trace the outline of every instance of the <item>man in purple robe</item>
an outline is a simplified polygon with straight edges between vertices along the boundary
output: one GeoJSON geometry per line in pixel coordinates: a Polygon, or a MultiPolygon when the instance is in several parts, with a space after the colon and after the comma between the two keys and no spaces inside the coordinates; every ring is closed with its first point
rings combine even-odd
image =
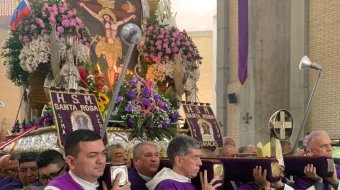
{"type": "Polygon", "coordinates": [[[14,181],[0,188],[0,190],[12,190],[29,186],[37,181],[38,173],[38,169],[35,161],[38,154],[34,152],[23,152],[25,153],[21,153],[19,159],[18,158],[19,164],[19,180],[14,181]]]}
{"type": "MultiPolygon", "coordinates": [[[[332,177],[326,178],[323,179],[316,174],[316,169],[311,165],[306,165],[304,171],[307,177],[297,177],[294,184],[294,189],[310,189],[308,190],[317,189],[321,189],[325,190],[334,189],[340,190],[339,184],[340,170],[340,166],[335,165],[335,169],[332,177]]],[[[307,136],[307,149],[306,156],[321,156],[332,157],[332,153],[333,147],[332,149],[331,141],[328,135],[325,131],[314,131],[307,136]]]]}
{"type": "Polygon", "coordinates": [[[64,174],[66,164],[62,154],[55,150],[48,150],[40,153],[37,158],[36,161],[37,166],[39,171],[39,179],[40,180],[35,183],[31,185],[33,186],[45,186],[53,179],[64,174]]]}
{"type": "MultiPolygon", "coordinates": [[[[172,139],[168,146],[167,151],[168,157],[173,169],[170,169],[165,167],[155,175],[153,179],[146,184],[149,190],[194,190],[196,189],[191,182],[191,179],[197,176],[198,173],[202,164],[200,157],[201,157],[201,146],[199,142],[192,138],[184,135],[178,135],[172,139]]],[[[214,178],[210,183],[207,183],[207,173],[208,172],[204,171],[204,180],[201,172],[200,174],[202,189],[207,190],[213,190],[222,185],[220,184],[212,185],[218,178],[214,178]]]]}
{"type": "Polygon", "coordinates": [[[14,181],[19,179],[18,172],[18,162],[19,154],[11,154],[8,160],[8,166],[7,171],[9,174],[10,175],[6,177],[0,181],[0,188],[14,181]]]}
{"type": "Polygon", "coordinates": [[[126,164],[127,168],[130,169],[131,167],[131,160],[128,154],[126,149],[119,143],[115,143],[111,145],[107,148],[107,162],[111,162],[113,164],[119,164],[123,163],[126,164]]]}
{"type": "Polygon", "coordinates": [[[128,175],[129,179],[131,182],[131,190],[148,190],[148,189],[145,184],[150,181],[154,177],[158,170],[160,163],[159,153],[157,148],[156,145],[150,142],[146,141],[145,141],[136,145],[133,150],[133,163],[134,167],[129,170],[128,175]]]}
{"type": "MultiPolygon", "coordinates": [[[[74,131],[67,136],[64,148],[65,149],[66,161],[71,171],[65,173],[61,176],[53,179],[44,190],[66,190],[70,189],[75,190],[96,190],[99,186],[98,178],[103,175],[106,163],[106,153],[104,145],[100,135],[93,131],[84,129],[81,129],[74,131]]],[[[121,174],[119,173],[117,178],[114,181],[112,190],[126,190],[130,188],[130,182],[119,188],[119,182],[121,174]]],[[[105,182],[102,182],[103,188],[107,189],[105,182]]]]}

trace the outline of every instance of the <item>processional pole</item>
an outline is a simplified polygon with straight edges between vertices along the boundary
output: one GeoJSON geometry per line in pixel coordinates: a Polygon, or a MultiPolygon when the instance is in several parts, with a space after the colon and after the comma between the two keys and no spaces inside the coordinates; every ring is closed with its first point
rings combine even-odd
{"type": "Polygon", "coordinates": [[[124,61],[124,64],[118,80],[115,87],[113,96],[112,97],[109,106],[108,112],[105,119],[102,129],[100,133],[100,134],[103,139],[112,113],[115,108],[116,100],[117,97],[124,79],[127,68],[133,51],[136,44],[138,44],[141,39],[142,35],[142,33],[140,29],[137,25],[132,23],[127,23],[129,24],[124,25],[122,29],[120,34],[123,41],[125,43],[130,46],[129,47],[124,61]]]}
{"type": "Polygon", "coordinates": [[[301,124],[294,146],[288,153],[284,153],[286,154],[290,154],[296,149],[298,142],[299,136],[306,123],[311,107],[314,97],[319,85],[321,77],[322,77],[323,71],[322,67],[318,64],[314,62],[313,62],[306,56],[304,56],[301,60],[299,65],[299,69],[302,70],[309,68],[311,68],[319,71],[318,74],[317,79],[315,83],[310,97],[306,108],[302,123],[301,124]]]}

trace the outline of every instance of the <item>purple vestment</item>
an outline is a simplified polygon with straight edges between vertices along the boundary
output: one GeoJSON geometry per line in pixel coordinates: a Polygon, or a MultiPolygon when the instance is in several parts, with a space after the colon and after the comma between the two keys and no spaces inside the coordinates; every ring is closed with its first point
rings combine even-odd
{"type": "Polygon", "coordinates": [[[153,190],[196,190],[196,188],[191,183],[187,182],[187,183],[175,181],[170,179],[167,179],[162,181],[156,186],[157,187],[153,190]]]}
{"type": "Polygon", "coordinates": [[[7,177],[6,177],[0,181],[0,187],[4,187],[3,186],[8,184],[12,182],[13,180],[13,178],[9,176],[7,177]]]}
{"type": "MultiPolygon", "coordinates": [[[[294,189],[307,189],[312,186],[314,185],[315,181],[307,178],[305,177],[297,177],[294,184],[294,189]]],[[[330,185],[331,185],[328,181],[324,180],[323,181],[323,190],[330,190],[330,185]]],[[[338,179],[340,179],[340,167],[339,165],[335,165],[336,170],[338,179]]]]}
{"type": "Polygon", "coordinates": [[[136,169],[134,167],[130,169],[128,173],[128,177],[131,184],[131,190],[148,190],[148,189],[145,184],[146,182],[138,173],[136,169]]]}
{"type": "Polygon", "coordinates": [[[68,172],[65,172],[63,175],[52,180],[48,185],[49,186],[57,187],[58,188],[61,190],[70,190],[68,189],[77,190],[84,190],[79,184],[75,182],[69,174],[68,172]]]}
{"type": "Polygon", "coordinates": [[[0,188],[0,190],[12,190],[19,189],[23,188],[23,186],[20,181],[21,180],[16,180],[8,184],[3,186],[3,187],[0,188]]]}

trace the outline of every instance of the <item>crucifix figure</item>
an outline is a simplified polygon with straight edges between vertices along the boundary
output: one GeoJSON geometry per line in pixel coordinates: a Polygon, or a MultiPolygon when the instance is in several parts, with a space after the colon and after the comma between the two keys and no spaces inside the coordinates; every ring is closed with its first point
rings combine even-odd
{"type": "Polygon", "coordinates": [[[283,111],[280,112],[280,117],[279,121],[275,121],[274,125],[274,129],[275,131],[279,130],[280,139],[286,139],[286,130],[292,129],[292,122],[290,121],[286,121],[286,113],[283,111]]]}
{"type": "Polygon", "coordinates": [[[247,124],[250,122],[248,121],[252,119],[252,115],[251,117],[250,115],[247,111],[246,116],[243,116],[243,120],[245,120],[245,123],[247,124]]]}

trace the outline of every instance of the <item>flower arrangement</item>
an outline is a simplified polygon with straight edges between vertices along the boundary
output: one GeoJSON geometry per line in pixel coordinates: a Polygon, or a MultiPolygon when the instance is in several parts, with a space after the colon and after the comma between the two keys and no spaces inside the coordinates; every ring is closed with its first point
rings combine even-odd
{"type": "Polygon", "coordinates": [[[14,134],[21,133],[19,132],[25,131],[33,127],[34,126],[36,126],[37,130],[39,128],[50,126],[51,126],[54,124],[52,111],[48,110],[49,111],[44,111],[41,117],[37,118],[37,120],[35,121],[27,121],[27,123],[25,119],[20,125],[18,119],[12,128],[11,132],[14,134]]]}
{"type": "Polygon", "coordinates": [[[104,117],[106,111],[107,111],[110,101],[110,100],[106,93],[108,89],[106,85],[104,85],[104,78],[103,74],[96,70],[92,73],[87,69],[83,67],[79,67],[79,71],[81,78],[83,87],[88,89],[94,92],[96,96],[98,104],[100,111],[104,117]]]}
{"type": "Polygon", "coordinates": [[[89,57],[89,45],[88,40],[89,34],[81,20],[77,15],[76,9],[70,8],[68,4],[61,0],[49,0],[41,2],[37,0],[31,2],[31,13],[23,17],[20,21],[15,30],[10,30],[10,36],[4,43],[2,47],[4,50],[1,55],[6,69],[6,76],[17,85],[27,84],[27,78],[30,73],[38,70],[45,70],[50,62],[50,44],[49,40],[52,28],[52,25],[56,24],[56,32],[60,56],[63,63],[67,54],[73,50],[67,50],[64,38],[61,36],[68,31],[78,36],[78,41],[76,42],[78,58],[78,62],[80,65],[88,63],[89,57]]]}
{"type": "Polygon", "coordinates": [[[125,81],[116,100],[116,108],[111,119],[118,121],[124,121],[118,124],[134,129],[133,130],[129,138],[142,138],[145,133],[147,138],[152,140],[156,138],[161,139],[164,137],[171,138],[176,135],[176,123],[178,119],[178,114],[177,109],[173,107],[171,103],[155,90],[154,82],[150,81],[141,81],[135,75],[129,81],[125,81]]]}

